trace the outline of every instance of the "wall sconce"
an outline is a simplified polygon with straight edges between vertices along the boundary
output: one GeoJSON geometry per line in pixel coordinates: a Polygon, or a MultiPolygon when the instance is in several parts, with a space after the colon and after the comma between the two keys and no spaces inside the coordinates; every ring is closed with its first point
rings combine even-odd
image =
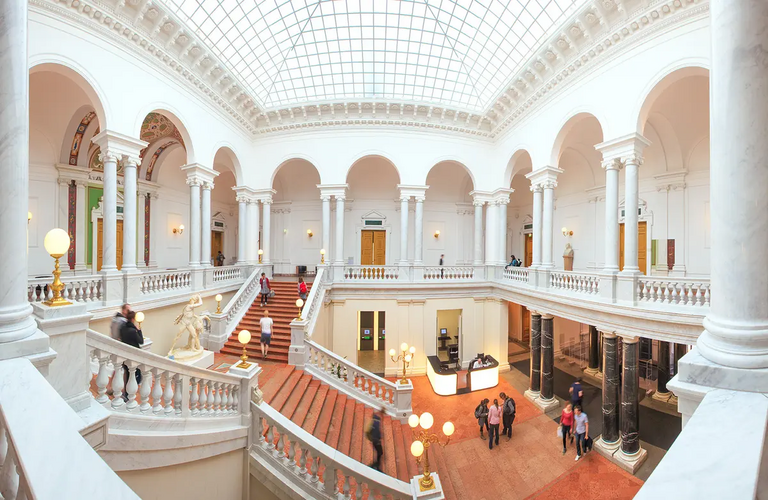
{"type": "Polygon", "coordinates": [[[50,287],[53,292],[53,297],[43,303],[48,306],[58,306],[69,305],[72,303],[62,298],[61,293],[66,286],[60,280],[61,271],[59,265],[59,259],[67,253],[71,242],[68,233],[64,230],[56,227],[47,233],[44,240],[44,246],[46,250],[55,260],[55,268],[53,272],[54,280],[50,287]]]}
{"type": "Polygon", "coordinates": [[[436,239],[439,238],[440,234],[440,232],[441,231],[437,230],[434,232],[434,236],[436,239]]]}
{"type": "Polygon", "coordinates": [[[259,249],[258,252],[258,263],[261,264],[262,262],[262,257],[264,252],[263,249],[259,249]]]}
{"type": "Polygon", "coordinates": [[[32,213],[30,212],[28,212],[28,224],[29,224],[32,218],[32,213]]]}
{"type": "Polygon", "coordinates": [[[177,228],[173,228],[173,233],[176,234],[180,235],[183,234],[184,229],[184,225],[182,224],[177,228]]]}
{"type": "Polygon", "coordinates": [[[320,251],[321,257],[321,264],[324,264],[325,262],[324,258],[326,251],[325,253],[325,249],[321,249],[320,251]]]}
{"type": "Polygon", "coordinates": [[[215,297],[215,299],[217,303],[217,309],[216,314],[220,314],[222,313],[221,308],[222,295],[221,294],[217,294],[215,297]]]}
{"type": "Polygon", "coordinates": [[[138,329],[141,330],[141,326],[145,318],[144,313],[142,312],[137,312],[135,318],[135,319],[138,324],[138,329]]]}
{"type": "Polygon", "coordinates": [[[566,227],[562,227],[562,232],[563,236],[573,236],[573,232],[572,230],[568,230],[566,227]]]}
{"type": "Polygon", "coordinates": [[[285,227],[283,231],[285,235],[286,234],[288,233],[288,229],[286,228],[285,227]]]}
{"type": "Polygon", "coordinates": [[[309,238],[312,238],[313,236],[313,231],[311,229],[307,229],[307,234],[309,238]]]}

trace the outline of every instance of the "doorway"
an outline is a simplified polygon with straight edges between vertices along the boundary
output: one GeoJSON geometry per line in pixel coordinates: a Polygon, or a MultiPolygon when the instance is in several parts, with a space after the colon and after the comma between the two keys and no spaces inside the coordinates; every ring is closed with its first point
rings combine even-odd
{"type": "MultiPolygon", "coordinates": [[[[123,220],[117,220],[116,239],[117,237],[116,246],[116,261],[117,269],[121,270],[122,266],[123,246],[123,220]]],[[[103,249],[103,219],[99,217],[97,225],[97,271],[100,271],[102,267],[103,249]]]]}
{"type": "Polygon", "coordinates": [[[383,311],[359,311],[358,316],[357,364],[370,372],[380,376],[384,376],[386,361],[386,313],[383,311]]]}
{"type": "Polygon", "coordinates": [[[524,253],[524,267],[530,267],[532,263],[532,254],[533,242],[532,233],[528,233],[524,235],[525,244],[524,253]]]}
{"type": "Polygon", "coordinates": [[[211,258],[213,263],[214,261],[214,266],[218,266],[220,265],[216,258],[220,250],[223,254],[223,232],[213,231],[211,234],[211,258]]]}
{"type": "MultiPolygon", "coordinates": [[[[647,221],[640,221],[638,224],[638,264],[641,274],[646,274],[647,264],[647,221]]],[[[624,270],[624,251],[625,247],[624,243],[625,227],[625,223],[620,223],[619,240],[619,269],[624,270]]]]}
{"type": "Polygon", "coordinates": [[[437,310],[437,329],[436,334],[437,356],[441,363],[446,363],[450,366],[459,369],[461,364],[460,359],[460,349],[461,327],[462,309],[457,309],[453,310],[437,310]]]}
{"type": "Polygon", "coordinates": [[[382,266],[386,264],[386,231],[382,230],[361,230],[361,265],[371,265],[382,266]]]}

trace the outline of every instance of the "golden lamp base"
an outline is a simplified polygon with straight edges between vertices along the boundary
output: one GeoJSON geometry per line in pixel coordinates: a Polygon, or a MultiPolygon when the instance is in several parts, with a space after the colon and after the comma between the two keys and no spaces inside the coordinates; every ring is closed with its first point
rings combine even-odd
{"type": "Polygon", "coordinates": [[[61,297],[56,297],[58,298],[51,299],[47,301],[44,301],[43,304],[50,307],[56,307],[61,306],[72,305],[72,303],[68,301],[61,297]]]}
{"type": "Polygon", "coordinates": [[[419,482],[420,491],[427,491],[435,488],[434,480],[433,479],[430,474],[430,476],[425,476],[420,479],[419,482]]]}

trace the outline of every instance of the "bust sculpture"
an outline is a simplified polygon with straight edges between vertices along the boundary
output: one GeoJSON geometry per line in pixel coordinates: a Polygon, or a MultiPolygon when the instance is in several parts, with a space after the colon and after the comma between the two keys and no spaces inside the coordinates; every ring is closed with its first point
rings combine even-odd
{"type": "Polygon", "coordinates": [[[566,243],[565,249],[563,255],[563,257],[570,257],[572,258],[574,254],[573,248],[572,248],[570,243],[566,243]]]}
{"type": "Polygon", "coordinates": [[[200,295],[197,294],[192,296],[180,315],[175,319],[174,323],[181,326],[173,341],[168,357],[179,360],[191,360],[202,355],[203,351],[200,342],[200,337],[204,328],[204,320],[210,321],[207,315],[200,316],[194,315],[194,309],[203,305],[200,295]],[[175,349],[176,343],[186,331],[189,335],[187,345],[181,348],[175,349]]]}

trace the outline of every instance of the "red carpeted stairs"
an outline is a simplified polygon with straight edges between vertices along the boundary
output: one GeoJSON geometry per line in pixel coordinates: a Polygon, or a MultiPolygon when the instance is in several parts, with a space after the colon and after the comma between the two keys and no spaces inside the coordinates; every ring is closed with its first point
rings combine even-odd
{"type": "MultiPolygon", "coordinates": [[[[290,365],[264,365],[258,382],[262,389],[264,401],[323,442],[356,460],[368,465],[372,464],[375,453],[371,444],[365,437],[365,430],[373,414],[373,410],[290,365]]],[[[412,431],[407,424],[385,415],[382,422],[382,431],[384,455],[382,472],[407,482],[421,470],[409,450],[412,442],[412,431]]],[[[431,446],[430,451],[430,469],[434,472],[439,472],[446,498],[452,500],[458,498],[451,483],[447,469],[439,446],[431,446]]]]}
{"type": "MultiPolygon", "coordinates": [[[[271,280],[270,285],[275,292],[275,297],[271,298],[267,306],[261,307],[260,300],[258,296],[225,344],[221,351],[223,353],[238,356],[242,356],[242,347],[237,338],[237,334],[244,329],[250,331],[252,336],[251,340],[247,347],[249,358],[261,359],[260,335],[261,331],[259,321],[263,316],[265,309],[269,311],[269,315],[274,321],[270,348],[267,359],[280,362],[287,363],[288,359],[288,353],[291,341],[290,322],[298,316],[298,309],[295,303],[298,298],[298,286],[296,281],[279,281],[271,280]]],[[[307,282],[308,292],[311,284],[307,282]]]]}

